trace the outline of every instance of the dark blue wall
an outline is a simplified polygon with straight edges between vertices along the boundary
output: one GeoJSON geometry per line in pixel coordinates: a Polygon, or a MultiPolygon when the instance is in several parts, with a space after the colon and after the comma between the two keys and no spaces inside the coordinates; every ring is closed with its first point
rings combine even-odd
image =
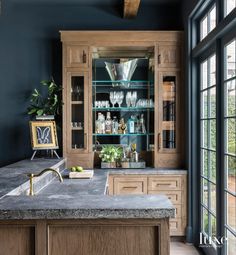
{"type": "Polygon", "coordinates": [[[121,11],[118,7],[112,6],[80,6],[71,4],[52,1],[53,4],[46,1],[42,4],[38,4],[34,1],[23,2],[15,0],[3,1],[2,12],[0,19],[0,166],[31,156],[31,149],[28,123],[29,119],[26,113],[30,94],[34,88],[40,87],[39,82],[53,75],[57,83],[61,83],[61,46],[59,36],[59,30],[183,30],[183,25],[181,10],[181,5],[161,6],[141,6],[138,17],[133,20],[126,20],[121,18],[121,11]]]}

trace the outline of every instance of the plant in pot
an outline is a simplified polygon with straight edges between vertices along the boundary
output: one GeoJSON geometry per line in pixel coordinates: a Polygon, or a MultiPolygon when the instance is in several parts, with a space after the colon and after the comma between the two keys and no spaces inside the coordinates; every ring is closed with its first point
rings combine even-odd
{"type": "Polygon", "coordinates": [[[112,145],[104,145],[102,148],[102,149],[99,156],[100,157],[102,162],[101,163],[101,168],[116,168],[116,163],[121,160],[123,151],[121,147],[119,147],[112,145]]]}
{"type": "Polygon", "coordinates": [[[61,99],[62,87],[57,85],[53,79],[52,77],[50,80],[45,80],[41,81],[41,84],[47,89],[47,93],[44,97],[37,89],[34,89],[34,91],[31,96],[30,102],[31,102],[29,107],[28,108],[28,114],[32,116],[36,116],[36,119],[43,119],[45,116],[45,120],[49,115],[53,119],[57,116],[61,116],[61,109],[62,103],[61,99]]]}

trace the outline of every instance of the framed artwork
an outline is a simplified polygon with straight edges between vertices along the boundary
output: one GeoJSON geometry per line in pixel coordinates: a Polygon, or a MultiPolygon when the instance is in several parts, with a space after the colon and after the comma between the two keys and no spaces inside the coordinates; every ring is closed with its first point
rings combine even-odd
{"type": "Polygon", "coordinates": [[[30,121],[31,140],[32,144],[32,149],[35,150],[42,150],[49,149],[53,150],[54,149],[58,149],[58,143],[56,129],[56,125],[55,121],[30,121]]]}

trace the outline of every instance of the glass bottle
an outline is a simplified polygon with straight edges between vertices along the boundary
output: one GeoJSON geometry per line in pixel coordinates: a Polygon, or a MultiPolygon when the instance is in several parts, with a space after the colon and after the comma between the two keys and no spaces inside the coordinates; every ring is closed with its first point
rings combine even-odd
{"type": "Polygon", "coordinates": [[[128,122],[128,129],[129,133],[135,133],[135,124],[134,117],[132,114],[128,122]]]}
{"type": "Polygon", "coordinates": [[[124,118],[121,118],[119,124],[118,129],[118,133],[121,134],[125,134],[126,132],[127,127],[125,123],[124,118]]]}
{"type": "Polygon", "coordinates": [[[144,114],[141,114],[140,121],[141,133],[144,134],[146,133],[146,129],[145,125],[144,114]]]}
{"type": "Polygon", "coordinates": [[[118,134],[118,128],[119,124],[116,116],[114,116],[112,124],[112,133],[114,134],[118,134]]]}
{"type": "Polygon", "coordinates": [[[105,133],[107,134],[111,134],[112,132],[112,121],[111,117],[110,112],[107,112],[107,114],[105,124],[105,133]]]}
{"type": "Polygon", "coordinates": [[[99,111],[98,116],[98,117],[95,123],[95,133],[100,134],[100,132],[101,128],[100,130],[101,124],[101,114],[99,111]]]}

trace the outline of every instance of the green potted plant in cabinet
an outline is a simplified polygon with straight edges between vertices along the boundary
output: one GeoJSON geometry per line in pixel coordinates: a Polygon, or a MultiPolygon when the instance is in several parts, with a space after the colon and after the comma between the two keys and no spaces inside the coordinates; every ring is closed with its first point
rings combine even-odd
{"type": "Polygon", "coordinates": [[[104,145],[102,148],[102,149],[99,156],[100,157],[102,162],[101,163],[101,168],[116,168],[117,162],[121,160],[123,151],[121,147],[119,147],[112,145],[104,145]]]}

